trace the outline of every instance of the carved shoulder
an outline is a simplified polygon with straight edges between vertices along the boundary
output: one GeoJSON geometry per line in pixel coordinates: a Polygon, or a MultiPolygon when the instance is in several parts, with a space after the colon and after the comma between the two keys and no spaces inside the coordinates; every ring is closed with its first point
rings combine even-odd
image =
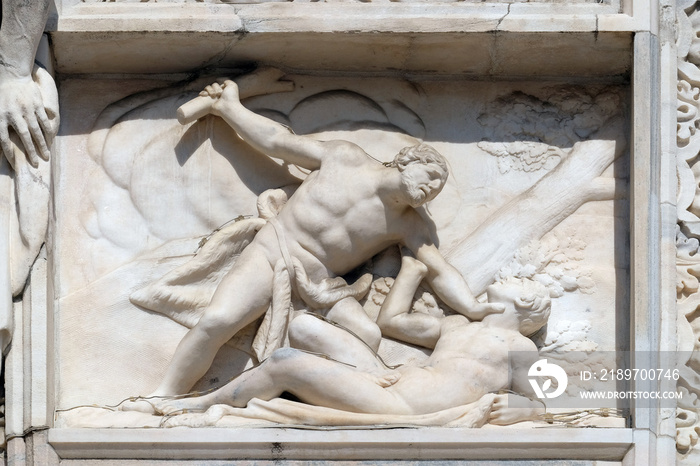
{"type": "Polygon", "coordinates": [[[513,332],[513,334],[510,338],[509,346],[509,350],[511,351],[526,352],[524,351],[533,352],[538,352],[537,347],[534,342],[530,339],[517,332],[513,332]]]}
{"type": "Polygon", "coordinates": [[[425,245],[433,245],[433,241],[427,225],[425,221],[414,208],[408,207],[393,225],[399,235],[401,235],[403,243],[416,254],[418,249],[425,245]]]}
{"type": "Polygon", "coordinates": [[[322,163],[325,162],[339,163],[345,166],[351,166],[355,167],[373,162],[372,158],[359,146],[351,142],[344,140],[334,140],[322,143],[327,152],[322,159],[322,163]]]}

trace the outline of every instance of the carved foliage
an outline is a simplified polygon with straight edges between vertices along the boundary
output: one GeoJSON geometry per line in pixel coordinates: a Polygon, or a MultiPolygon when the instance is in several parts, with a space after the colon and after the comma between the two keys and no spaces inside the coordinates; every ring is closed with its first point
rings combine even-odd
{"type": "Polygon", "coordinates": [[[676,422],[677,432],[676,444],[679,451],[684,453],[688,451],[697,444],[700,429],[700,420],[698,414],[698,398],[696,394],[690,392],[685,388],[681,386],[680,390],[684,395],[678,402],[676,422]]]}
{"type": "Polygon", "coordinates": [[[541,240],[532,242],[518,251],[510,264],[499,271],[496,279],[502,283],[509,277],[534,279],[547,287],[552,297],[561,297],[565,291],[572,292],[578,290],[587,294],[593,292],[595,285],[591,277],[591,271],[580,266],[586,244],[571,234],[559,232],[555,230],[544,236],[541,240]]]}
{"type": "Polygon", "coordinates": [[[700,307],[700,254],[698,254],[700,233],[699,200],[697,183],[700,167],[697,162],[700,151],[700,137],[697,132],[700,127],[700,54],[700,15],[698,4],[693,1],[680,1],[678,5],[678,24],[679,30],[677,48],[678,53],[677,120],[678,225],[676,234],[677,270],[676,282],[678,321],[678,348],[681,354],[690,354],[688,361],[679,361],[684,364],[678,388],[684,395],[678,402],[676,420],[677,433],[676,444],[680,457],[693,461],[688,457],[693,453],[700,431],[700,406],[698,406],[700,355],[697,347],[700,335],[700,322],[698,311],[700,307]]]}
{"type": "Polygon", "coordinates": [[[677,124],[677,135],[679,147],[684,147],[688,145],[700,126],[700,116],[697,111],[700,106],[700,89],[695,81],[689,82],[690,78],[687,80],[679,76],[678,87],[678,99],[677,124]]]}
{"type": "Polygon", "coordinates": [[[477,144],[481,149],[498,158],[499,170],[503,173],[513,170],[527,172],[552,169],[569,150],[561,148],[570,148],[577,142],[586,139],[601,128],[603,124],[618,112],[621,104],[621,96],[615,91],[604,88],[594,93],[568,86],[547,89],[549,94],[544,98],[519,92],[503,96],[491,103],[477,119],[485,128],[485,139],[477,144]]]}

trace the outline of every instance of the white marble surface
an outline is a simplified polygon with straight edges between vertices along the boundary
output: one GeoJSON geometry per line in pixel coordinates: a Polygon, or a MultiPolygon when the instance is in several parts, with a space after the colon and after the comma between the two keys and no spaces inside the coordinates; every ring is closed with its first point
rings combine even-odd
{"type": "MultiPolygon", "coordinates": [[[[535,430],[514,430],[505,442],[500,431],[501,442],[492,443],[493,432],[453,429],[357,431],[335,431],[317,432],[291,429],[285,430],[255,429],[241,432],[234,444],[243,457],[288,459],[312,457],[327,459],[341,456],[348,460],[368,458],[394,460],[415,458],[417,453],[424,459],[442,460],[451,458],[504,460],[516,456],[523,458],[559,458],[565,454],[570,460],[590,458],[605,461],[621,460],[634,441],[633,434],[629,429],[559,429],[548,431],[546,436],[535,430]],[[419,454],[413,446],[421,449],[419,454]]],[[[169,431],[167,436],[160,430],[91,430],[55,429],[50,432],[49,439],[64,458],[97,457],[103,455],[112,458],[150,458],[154,453],[153,447],[140,450],[143,441],[156,442],[174,456],[209,458],[229,458],[231,446],[230,431],[218,429],[194,432],[185,430],[169,431]],[[203,448],[194,440],[199,433],[208,437],[207,445],[203,448]]]]}
{"type": "MultiPolygon", "coordinates": [[[[61,255],[57,293],[59,300],[60,370],[58,407],[67,408],[88,403],[115,404],[129,396],[150,393],[158,384],[175,348],[187,329],[162,316],[144,311],[127,302],[132,291],[184,261],[197,247],[198,237],[239,215],[255,214],[255,190],[287,184],[292,178],[279,168],[251,177],[256,155],[228,136],[226,126],[211,118],[193,128],[180,128],[172,112],[182,100],[169,99],[134,110],[107,134],[93,133],[94,141],[88,141],[89,124],[105,106],[123,96],[156,85],[151,81],[121,81],[116,88],[109,79],[93,83],[95,94],[85,94],[82,80],[67,80],[63,87],[64,105],[86,115],[66,124],[60,150],[76,155],[65,160],[60,172],[61,193],[58,250],[61,255]],[[85,184],[81,190],[74,187],[76,176],[85,184]],[[86,360],[84,354],[96,354],[86,360]]],[[[558,83],[471,83],[452,81],[408,83],[389,78],[322,78],[295,74],[296,91],[251,99],[246,105],[282,119],[299,134],[316,133],[320,139],[343,138],[354,141],[379,160],[389,160],[406,142],[418,137],[429,142],[449,159],[451,173],[446,188],[428,207],[443,251],[449,251],[500,207],[539,181],[570,149],[580,136],[544,122],[539,137],[558,148],[549,164],[533,165],[527,172],[515,163],[505,166],[498,152],[482,150],[481,139],[504,140],[506,150],[515,146],[498,125],[537,123],[541,110],[519,114],[494,103],[500,96],[506,103],[513,92],[521,92],[540,105],[565,91],[581,101],[580,110],[562,107],[557,111],[584,135],[596,130],[615,108],[604,110],[608,90],[603,86],[567,88],[558,83]],[[349,115],[367,129],[349,133],[346,120],[349,115]],[[585,124],[577,112],[598,116],[585,124]],[[394,125],[393,133],[381,129],[377,124],[394,125]],[[597,104],[590,96],[601,95],[597,104]]],[[[566,292],[557,284],[549,328],[551,349],[583,346],[603,350],[626,344],[626,337],[612,309],[624,309],[626,298],[616,290],[626,282],[627,257],[624,248],[627,212],[624,199],[626,168],[623,160],[602,173],[612,182],[617,175],[621,199],[587,203],[561,223],[544,243],[531,245],[540,255],[573,237],[576,272],[586,285],[579,291],[575,280],[566,292]]],[[[220,384],[245,367],[248,357],[226,346],[198,387],[202,389],[220,384]]],[[[458,262],[453,263],[468,278],[479,271],[458,262]]],[[[532,157],[541,152],[539,146],[520,153],[519,157],[532,157]]],[[[518,268],[525,265],[508,259],[501,265],[518,268]]],[[[131,107],[127,106],[108,118],[115,119],[131,107]]],[[[528,243],[515,234],[513,240],[528,243]]],[[[474,291],[484,292],[481,284],[474,291]]]]}
{"type": "MultiPolygon", "coordinates": [[[[47,388],[48,406],[43,406],[43,391],[22,394],[32,401],[32,414],[22,421],[34,425],[43,420],[42,412],[86,402],[109,403],[136,392],[145,393],[157,384],[186,328],[163,316],[138,309],[127,301],[131,292],[184,264],[202,236],[230,218],[255,212],[255,197],[268,183],[261,183],[248,192],[235,182],[251,183],[251,176],[240,176],[219,152],[208,149],[206,136],[222,129],[205,128],[196,157],[177,164],[177,125],[165,109],[174,110],[180,102],[161,103],[131,113],[114,127],[106,152],[111,166],[92,150],[88,136],[100,112],[111,103],[137,92],[156,88],[185,76],[151,73],[182,73],[203,65],[237,66],[243,61],[265,61],[292,68],[305,89],[281,97],[265,96],[250,103],[281,112],[299,133],[312,117],[293,118],[295,103],[321,90],[347,88],[369,97],[369,108],[343,98],[339,106],[374,122],[387,120],[414,136],[428,141],[446,155],[455,175],[431,208],[444,254],[499,207],[540,180],[572,146],[557,142],[541,170],[521,171],[524,163],[478,142],[488,131],[476,121],[492,99],[517,89],[545,101],[553,96],[545,88],[569,82],[586,93],[592,80],[629,89],[620,76],[635,73],[629,100],[634,116],[633,168],[618,161],[602,175],[610,181],[617,179],[618,195],[625,198],[627,178],[633,179],[632,211],[623,199],[586,202],[529,250],[542,252],[568,236],[577,239],[572,254],[583,256],[566,286],[556,284],[547,347],[610,348],[631,343],[635,349],[655,349],[654,342],[671,343],[667,311],[659,316],[659,284],[668,281],[668,274],[657,274],[657,233],[669,243],[666,222],[658,232],[656,193],[661,187],[664,217],[673,209],[671,182],[643,166],[657,167],[655,131],[659,106],[673,107],[665,93],[655,101],[657,6],[636,0],[613,4],[437,4],[369,5],[337,4],[218,5],[213,3],[100,4],[60,1],[50,23],[64,106],[69,106],[57,148],[61,156],[54,175],[56,212],[49,249],[48,313],[39,303],[24,305],[25,323],[44,318],[53,338],[45,349],[37,337],[24,345],[28,355],[13,362],[15,390],[35,380],[47,388]],[[423,121],[418,127],[408,112],[396,111],[393,100],[402,102],[423,121]],[[516,78],[512,81],[463,81],[463,77],[516,78]],[[412,89],[396,77],[403,74],[419,85],[412,89]],[[32,367],[32,376],[22,380],[22,366],[32,367]],[[315,41],[318,30],[327,31],[326,41],[315,41]],[[36,354],[51,354],[44,368],[36,354]],[[627,234],[631,235],[633,255],[628,257],[627,234]],[[209,173],[191,161],[210,163],[209,173]],[[535,79],[556,77],[559,81],[535,83],[535,79]],[[138,73],[142,75],[96,75],[92,73],[138,73]],[[630,301],[628,290],[642,291],[630,301]],[[376,31],[386,32],[378,46],[376,31]],[[181,222],[162,212],[177,213],[181,222]],[[340,44],[347,53],[336,53],[340,44]]],[[[654,454],[659,465],[664,458],[663,442],[641,428],[656,429],[656,412],[635,414],[635,430],[624,429],[581,442],[568,430],[551,448],[525,432],[517,438],[532,440],[532,449],[497,447],[467,449],[477,458],[498,457],[500,451],[521,457],[546,458],[565,449],[567,457],[606,459],[640,465],[654,454]]],[[[135,451],[130,439],[103,431],[91,441],[83,429],[62,437],[66,430],[56,429],[48,437],[31,433],[25,448],[21,436],[12,440],[15,462],[24,451],[49,452],[46,440],[78,464],[80,456],[121,457],[125,448],[135,451]],[[67,446],[93,442],[100,454],[67,446]],[[114,440],[115,449],[104,449],[106,437],[114,440]]],[[[226,346],[200,386],[215,385],[246,366],[247,356],[226,346]]],[[[377,139],[378,131],[360,132],[357,142],[373,155],[401,145],[394,134],[377,139]]],[[[165,445],[179,434],[166,433],[134,432],[138,439],[165,445]]],[[[472,284],[475,268],[457,255],[450,257],[472,284]]],[[[207,455],[197,444],[172,453],[180,458],[207,455]]],[[[214,144],[248,158],[244,148],[212,137],[214,144]]],[[[347,449],[366,433],[341,435],[347,449]]],[[[277,185],[291,179],[290,175],[272,166],[277,185]]],[[[323,134],[351,139],[346,130],[328,131],[323,134]]],[[[250,450],[252,455],[263,458],[267,443],[250,450]]],[[[478,444],[492,443],[495,435],[485,431],[478,444]]],[[[465,458],[463,435],[454,454],[465,458]]],[[[304,447],[292,453],[306,459],[310,452],[304,447]]],[[[48,465],[57,462],[56,454],[43,457],[48,465]]],[[[511,269],[525,265],[517,259],[507,264],[511,269]]],[[[662,22],[661,31],[667,34],[674,26],[662,22]]],[[[148,454],[163,457],[169,453],[156,449],[148,454]]],[[[117,113],[99,129],[111,128],[117,113]]]]}

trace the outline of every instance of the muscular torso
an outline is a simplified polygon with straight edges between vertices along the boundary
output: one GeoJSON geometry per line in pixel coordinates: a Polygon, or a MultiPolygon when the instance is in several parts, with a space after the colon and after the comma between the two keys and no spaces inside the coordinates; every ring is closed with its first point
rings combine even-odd
{"type": "Polygon", "coordinates": [[[515,348],[520,349],[530,347],[536,351],[534,344],[519,333],[515,331],[489,327],[479,322],[470,323],[464,316],[455,315],[448,317],[443,321],[440,338],[430,358],[420,367],[407,367],[401,369],[402,375],[398,382],[390,388],[417,412],[427,413],[475,402],[485,394],[510,387],[509,372],[509,351],[515,348]]]}
{"type": "Polygon", "coordinates": [[[304,182],[291,197],[278,216],[278,221],[283,229],[291,255],[301,261],[312,278],[319,278],[323,275],[341,275],[353,269],[390,245],[401,241],[408,215],[418,218],[412,208],[393,208],[385,204],[378,192],[381,187],[381,171],[386,169],[377,162],[362,154],[352,154],[347,160],[339,159],[325,162],[319,170],[312,172],[304,182]]]}

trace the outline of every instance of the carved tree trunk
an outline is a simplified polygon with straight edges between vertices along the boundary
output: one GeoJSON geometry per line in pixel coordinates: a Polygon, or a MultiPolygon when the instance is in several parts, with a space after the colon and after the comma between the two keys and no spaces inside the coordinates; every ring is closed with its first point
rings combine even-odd
{"type": "Polygon", "coordinates": [[[528,190],[512,199],[493,214],[464,240],[454,246],[445,254],[448,261],[463,274],[475,296],[483,293],[493,281],[494,275],[511,261],[518,249],[535,239],[539,239],[588,201],[601,200],[600,180],[595,180],[620,154],[625,144],[613,138],[585,141],[577,143],[567,158],[528,190]]]}

